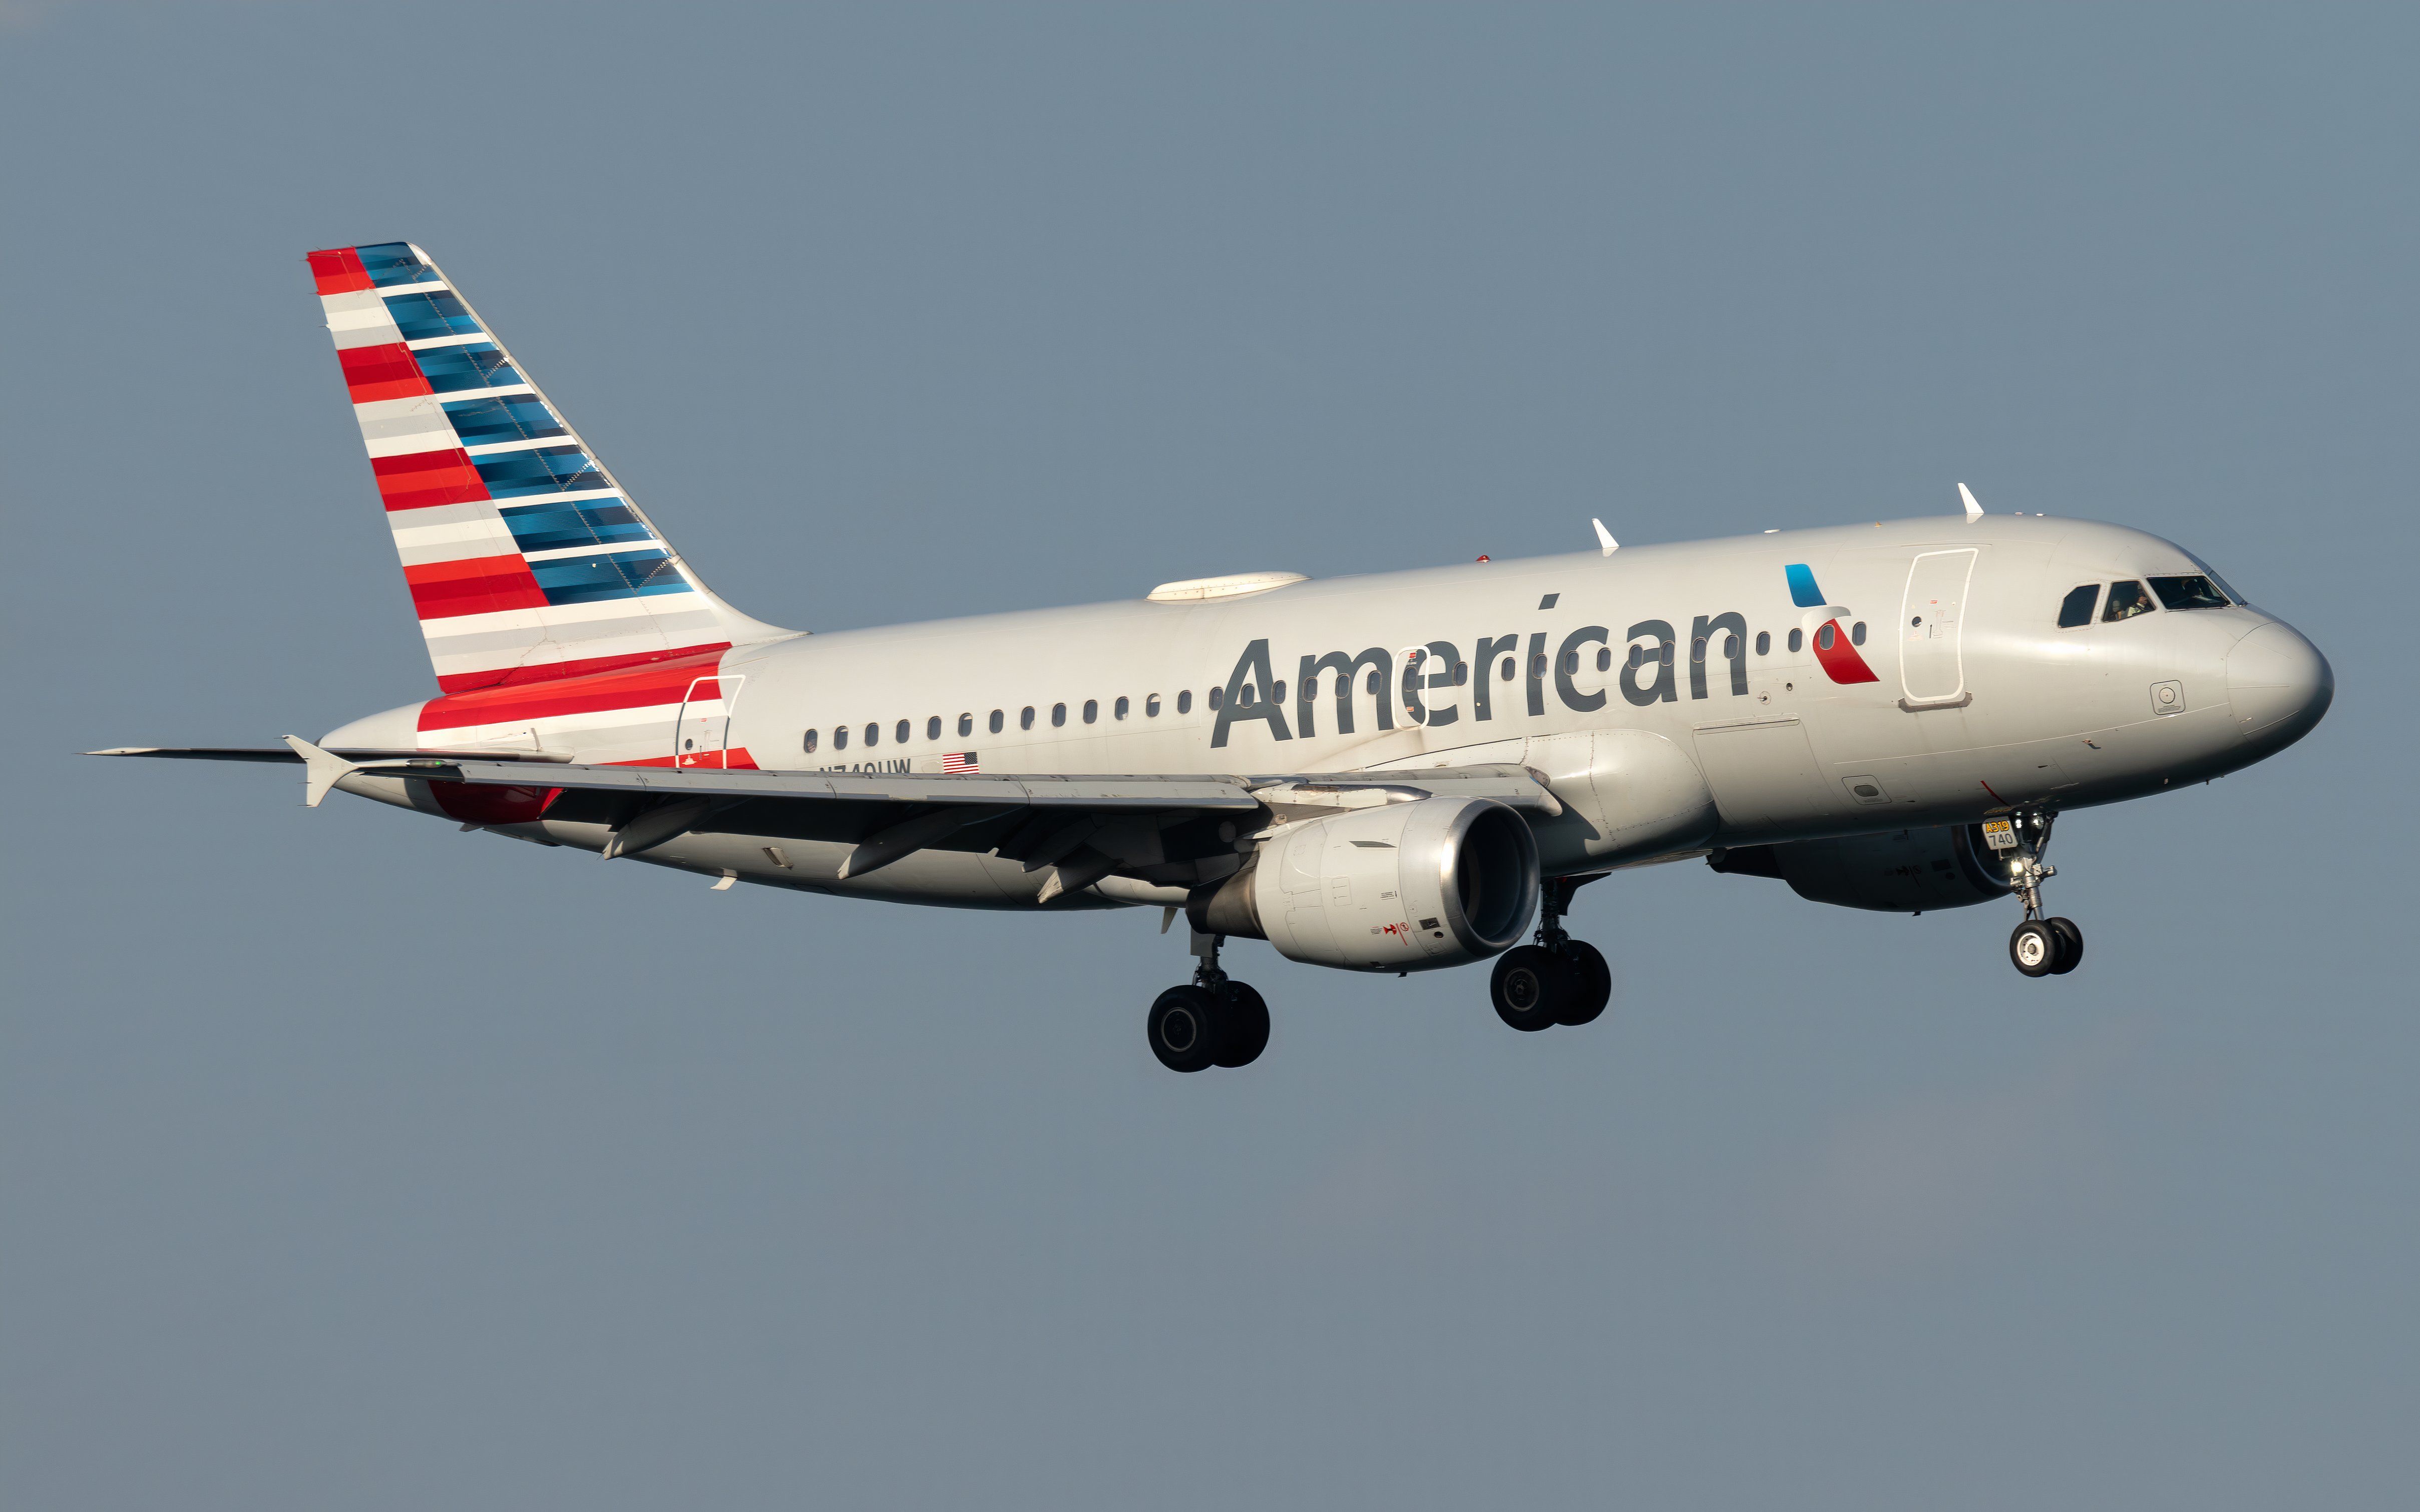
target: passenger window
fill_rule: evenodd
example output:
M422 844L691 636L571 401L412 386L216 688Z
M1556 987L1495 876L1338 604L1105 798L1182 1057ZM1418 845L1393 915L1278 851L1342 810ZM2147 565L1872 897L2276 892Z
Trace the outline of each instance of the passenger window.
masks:
M1366 691L1374 697L1382 693L1382 675L1379 671L1373 671L1367 674L1366 683ZM1217 706L1214 702L1213 707Z
M1275 704L1282 704L1285 700L1287 684L1281 679L1273 682L1269 690L1269 701Z
M1707 640L1702 637L1693 638L1691 649L1693 663L1703 663L1706 657Z
M1176 712L1181 715L1189 713L1192 702L1192 695L1189 689L1180 691L1176 702Z
M1035 717L1035 711L1033 707L1029 705L1022 708L1019 717L1019 731L1029 731L1033 727Z
M833 737L833 746L836 750L845 749L848 744L849 732L846 726L835 727Z
M1054 728L1063 727L1066 721L1067 710L1064 702L1057 702L1051 708L1051 723Z
M1851 633L1851 640L1854 645L1861 646L1866 642L1867 626L1865 622L1860 621L1854 623Z
M1004 711L996 708L989 715L987 724L989 733L996 734L1002 733L1004 722Z
M1770 632L1757 632L1754 644L1755 654L1761 657L1769 655L1771 640Z
M1740 658L1741 643L1737 634L1727 633L1723 643L1722 654L1726 659L1734 660Z
M896 722L893 736L895 743L904 744L910 738L911 725L909 720L903 718Z
M2140 581L2127 580L2112 584L2102 618L2104 623L2120 621L2152 611L2154 606L2149 594Z
M973 730L973 717L970 711L959 715L956 721L956 734L961 737L970 737Z
M809 729L804 732L803 740L803 748L804 752L811 754L817 750L819 731L813 729Z
M1511 682L1515 674L1515 659L1508 656L1502 659L1499 671L1499 681Z
M2056 622L2058 628L2071 628L2090 624L2100 591L2098 582L2075 587L2062 600Z
M1532 677L1543 679L1547 672L1548 661L1544 654L1539 653L1532 656L1530 671ZM1373 685L1373 691L1377 691Z
M1576 651L1564 653L1562 659L1562 671L1565 675L1575 675L1579 670L1579 656Z
M1206 700L1207 707L1214 712L1219 709L1223 697L1223 689L1216 686L1207 690Z
M1157 717L1161 712L1161 700L1159 695L1154 693L1146 697L1144 711L1147 717Z
M862 737L864 746L870 749L878 745L880 731L879 723L870 722L864 727Z
M1082 708L1082 718L1084 723L1089 725L1097 722L1099 708L1097 700L1086 700Z
M2228 607L2228 598L2205 575L2153 577L2148 580L2163 606L2169 610L2211 609Z
M1468 679L1469 670L1467 662L1457 661L1454 668L1453 678L1453 686L1459 687L1466 685Z
M1828 622L1819 629L1816 640L1817 649L1826 651L1831 650L1835 644L1837 626L1835 622Z
M1125 696L1120 696L1114 702L1112 711L1114 718L1122 721L1127 717L1130 706L1128 699Z
M928 741L940 739L941 730L941 718L938 715L928 717L925 737Z
M1801 652L1804 642L1803 630L1794 628L1789 632L1787 640L1787 649L1792 654L1797 654Z

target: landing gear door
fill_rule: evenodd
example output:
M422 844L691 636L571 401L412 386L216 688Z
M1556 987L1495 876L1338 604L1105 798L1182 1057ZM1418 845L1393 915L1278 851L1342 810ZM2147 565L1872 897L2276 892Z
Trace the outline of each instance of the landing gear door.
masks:
M745 678L740 675L697 677L689 686L676 720L673 756L676 767L721 769L729 764L727 740L732 717Z
M1978 549L1968 548L1924 553L1915 558L1906 585L1899 625L1904 701L1916 705L1955 703L1965 695L1961 639L1971 577Z

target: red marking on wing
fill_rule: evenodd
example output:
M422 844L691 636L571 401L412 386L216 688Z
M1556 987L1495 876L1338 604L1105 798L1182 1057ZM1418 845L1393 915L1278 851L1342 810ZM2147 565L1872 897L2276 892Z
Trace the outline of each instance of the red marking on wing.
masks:
M504 786L433 780L428 785L430 795L447 816L467 823L488 825L527 823L539 819L563 790L532 786Z

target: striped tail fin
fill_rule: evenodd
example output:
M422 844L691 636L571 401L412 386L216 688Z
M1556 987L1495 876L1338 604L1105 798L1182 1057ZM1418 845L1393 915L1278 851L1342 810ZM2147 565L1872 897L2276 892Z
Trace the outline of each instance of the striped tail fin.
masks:
M706 588L435 265L414 245L399 242L311 252L308 257L439 683L447 693L630 667L790 634L736 612Z

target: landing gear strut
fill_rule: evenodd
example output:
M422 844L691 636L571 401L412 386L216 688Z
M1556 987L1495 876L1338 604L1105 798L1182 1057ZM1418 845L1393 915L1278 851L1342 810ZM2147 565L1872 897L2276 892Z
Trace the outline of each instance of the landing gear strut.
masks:
M2024 909L2024 918L2009 937L2009 954L2019 972L2032 978L2071 972L2080 963L2085 946L2082 933L2072 920L2060 917L2044 917L2040 885L2057 872L2043 859L2055 814L2031 806L2014 810L2009 817L2016 842L2006 854L2010 880Z
M1192 951L1200 960L1192 982L1171 988L1155 999L1147 1017L1147 1033L1154 1055L1171 1071L1192 1072L1213 1067L1238 1068L1253 1062L1266 1045L1271 1023L1265 1002L1252 987L1228 978L1218 964L1218 951L1224 936L1195 933Z
M1575 1026L1594 1021L1610 1002L1610 969L1600 952L1587 942L1574 939L1560 926L1576 888L1606 874L1599 874L1544 879L1542 884L1541 922L1533 943L1515 947L1499 957L1491 980L1491 995L1500 1019L1517 1031L1534 1032L1558 1025Z

